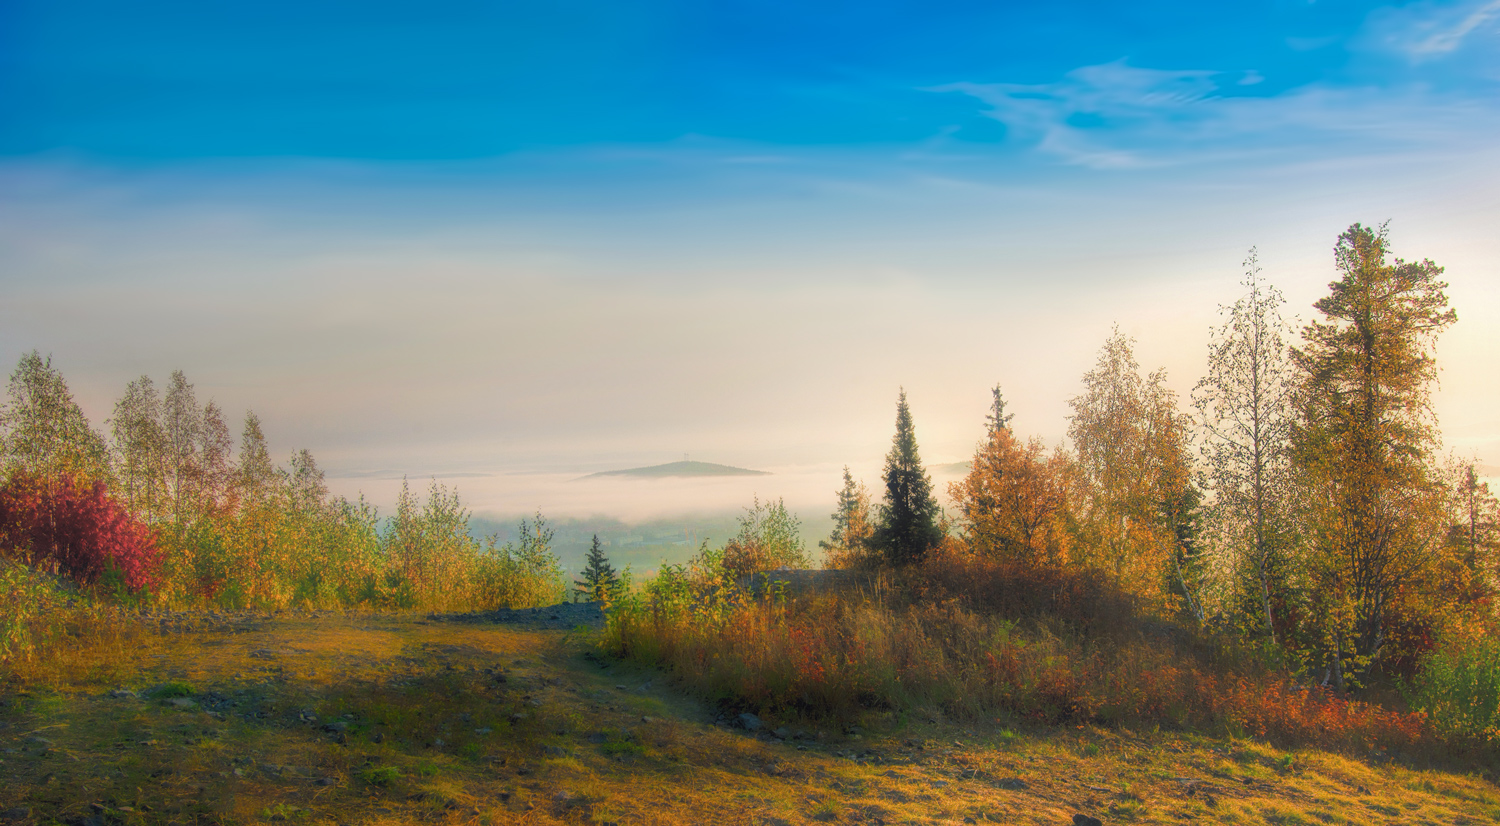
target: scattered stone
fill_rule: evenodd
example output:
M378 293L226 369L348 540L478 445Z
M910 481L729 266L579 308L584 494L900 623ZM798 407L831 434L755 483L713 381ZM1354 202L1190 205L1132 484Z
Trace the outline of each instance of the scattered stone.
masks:
M948 781L936 780L931 781L931 785L936 788L943 788L948 785Z
M513 723L518 723L526 719L527 715L523 713L514 713L509 716L509 720Z
M740 714L737 719L739 726L748 731L753 732L760 730L762 727L762 721L755 715L748 712Z
M437 748L442 748L447 745L445 741L440 738L432 740L432 745Z
M27 737L26 742L32 744L36 745L49 746L53 745L53 741L49 740L49 739L37 736Z
M779 727L772 732L777 738L784 740L791 738L791 731L786 727Z
M627 686L623 684L616 684L614 689L621 691L627 691Z
M649 724L653 722L653 718L646 716L642 716L639 721L644 724Z
M1103 826L1102 821L1097 818L1079 813L1075 813L1072 818L1072 822L1073 826Z
M138 699L137 692L123 688L118 688L111 691L108 696L114 699Z
M317 780L317 785L326 787L335 785L337 782L336 778L330 776L326 776Z
M493 732L493 728L484 727L474 729L474 733L478 735L487 735Z
M1006 778L995 781L995 785L999 788L1009 790L1022 790L1027 788L1028 784L1023 780L1019 778Z

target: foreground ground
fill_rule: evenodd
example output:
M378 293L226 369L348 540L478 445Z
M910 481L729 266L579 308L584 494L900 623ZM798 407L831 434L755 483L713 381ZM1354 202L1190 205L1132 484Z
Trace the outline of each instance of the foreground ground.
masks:
M1228 741L1162 732L960 724L924 716L873 715L861 728L771 719L754 733L738 725L740 717L677 694L663 677L596 658L588 628L568 629L570 615L517 624L436 621L414 615L281 615L177 618L129 642L130 658L78 656L44 687L5 686L0 714L0 823L255 823L286 821L314 824L477 823L1023 823L1068 824L1080 813L1108 823L1455 824L1500 822L1500 790L1484 779L1413 767L1381 754L1359 760L1317 751L1286 753L1252 741Z

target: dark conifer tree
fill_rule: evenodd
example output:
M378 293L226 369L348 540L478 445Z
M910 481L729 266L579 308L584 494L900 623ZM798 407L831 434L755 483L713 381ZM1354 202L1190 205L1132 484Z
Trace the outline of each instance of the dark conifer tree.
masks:
M617 572L610 564L603 550L598 536L594 533L591 547L586 558L586 566L582 573L582 579L574 581L576 594L584 597L591 601L606 601L617 586L619 581Z
M1009 429L1009 424L1013 416L1005 412L1005 402L1001 392L1001 388L998 383L992 390L993 397L991 410L986 418L987 431L992 434L1002 429Z
M899 395L895 435L891 450L887 457L883 476L886 487L885 502L881 507L873 544L883 551L892 563L901 564L919 561L942 540L945 531L939 524L940 508L933 495L931 481L921 462L910 412L903 389Z

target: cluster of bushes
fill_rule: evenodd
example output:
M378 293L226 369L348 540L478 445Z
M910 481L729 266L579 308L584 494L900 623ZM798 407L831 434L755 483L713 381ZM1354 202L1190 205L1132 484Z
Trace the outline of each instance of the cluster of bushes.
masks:
M938 713L965 720L1016 719L1048 724L1146 725L1261 737L1285 746L1308 745L1363 750L1373 747L1411 751L1431 738L1426 717L1342 697L1324 688L1295 686L1254 658L1205 647L1169 626L1139 616L1135 599L1093 572L992 561L967 554L938 552L894 576L890 571L862 586L777 597L774 591L758 597L724 583L723 572L701 564L669 568L612 612L602 645L613 655L669 669L682 684L707 697L764 714L854 717L870 709Z

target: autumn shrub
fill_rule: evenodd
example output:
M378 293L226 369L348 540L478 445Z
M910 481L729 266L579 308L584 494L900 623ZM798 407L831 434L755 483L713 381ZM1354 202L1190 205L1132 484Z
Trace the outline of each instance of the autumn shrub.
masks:
M106 571L113 570L129 589L142 590L158 586L161 558L154 533L107 493L104 483L68 475L41 476L17 469L0 488L0 554L36 569L57 571L84 585L95 584Z
M1321 688L1294 688L1271 671L1226 668L1199 657L1149 624L1126 622L1104 629L1126 610L1094 576L1051 570L1028 571L978 563L955 571L951 581L925 568L906 571L906 582L882 588L782 598L722 590L695 597L681 568L670 571L666 587L654 583L612 612L602 643L611 654L666 668L685 686L712 699L757 711L848 718L870 709L931 709L971 721L1005 716L1047 724L1142 724L1263 738L1285 746L1312 745L1359 750L1373 745L1410 750L1431 733L1423 717L1337 697ZM956 586L970 575L973 589L965 595ZM1018 578L1007 588L1003 573L1014 569Z

